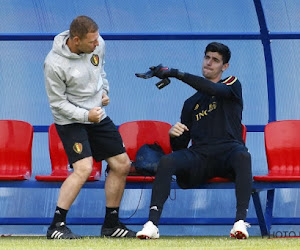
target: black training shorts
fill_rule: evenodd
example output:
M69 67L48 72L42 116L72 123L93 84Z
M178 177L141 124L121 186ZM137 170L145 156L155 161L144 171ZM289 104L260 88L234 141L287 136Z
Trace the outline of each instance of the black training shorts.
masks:
M97 162L101 161L110 157L124 153L125 151L124 145L121 137L115 125L108 116L99 123L87 124L76 123L64 125L59 125L55 124L58 134L62 141L65 150L68 157L69 163L72 164L81 159L92 156L95 160Z

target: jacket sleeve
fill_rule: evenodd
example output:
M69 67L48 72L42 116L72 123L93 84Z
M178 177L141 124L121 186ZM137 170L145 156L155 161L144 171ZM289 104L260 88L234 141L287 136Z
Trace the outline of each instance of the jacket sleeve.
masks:
M198 91L199 91L206 94L216 96L220 96L226 98L234 98L241 99L241 87L240 83L236 77L232 76L231 76L227 78L222 82L215 83L202 77L194 75L187 73L185 73L183 79L182 77L182 81L186 83Z
M171 146L173 150L174 151L182 149L187 148L188 145L190 141L190 131L185 131L181 136L177 137L170 138L170 140ZM181 123L185 125L190 129L191 127L191 119L190 110L187 109L187 107L186 103L185 103L182 110L181 117Z
M46 63L44 65L44 71L46 86L46 90L48 97L51 109L52 109L59 113L66 118L74 121L83 122L88 122L88 115L89 111L85 109L76 106L70 102L67 98L65 93L66 91L66 85L59 75L59 69L55 69Z

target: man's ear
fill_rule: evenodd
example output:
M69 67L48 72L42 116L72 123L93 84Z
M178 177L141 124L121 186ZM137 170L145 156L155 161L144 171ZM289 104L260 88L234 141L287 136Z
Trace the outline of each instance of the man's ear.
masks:
M79 44L80 40L78 36L75 36L73 39L74 44L77 45Z
M222 68L222 72L223 72L229 67L229 63L224 63L226 64L223 64Z

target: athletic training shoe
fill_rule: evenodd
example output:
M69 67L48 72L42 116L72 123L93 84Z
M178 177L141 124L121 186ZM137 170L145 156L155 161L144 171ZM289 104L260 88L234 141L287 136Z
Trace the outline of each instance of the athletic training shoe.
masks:
M52 229L48 228L47 233L47 239L79 239L82 237L79 235L73 234L71 230L66 226L64 222L57 222L55 228Z
M135 238L137 233L127 228L123 223L118 223L120 224L115 227L111 228L107 228L102 226L101 232L101 236L107 237L124 238L122 237Z
M148 221L148 222L144 224L143 229L141 231L137 232L136 237L140 239L158 239L159 237L159 231L157 227L157 226L154 225L152 221Z
M247 231L247 227L250 227L250 224L246 222L242 221L244 220L240 220L236 222L235 222L232 229L231 229L230 233L230 237L232 237L238 239L246 239L250 236L249 235Z

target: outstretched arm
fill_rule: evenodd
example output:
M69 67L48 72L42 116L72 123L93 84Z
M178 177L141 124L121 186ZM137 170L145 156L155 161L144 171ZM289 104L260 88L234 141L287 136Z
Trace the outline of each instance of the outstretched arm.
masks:
M209 80L202 77L182 72L177 69L175 69L163 66L161 64L155 67L149 67L152 71L153 75L161 79L164 79L169 77L173 77L178 79L186 83L198 91L211 95L221 96L229 98L233 96L234 96L234 94L229 86L223 83L215 83Z

